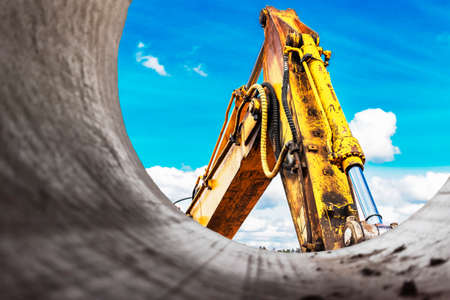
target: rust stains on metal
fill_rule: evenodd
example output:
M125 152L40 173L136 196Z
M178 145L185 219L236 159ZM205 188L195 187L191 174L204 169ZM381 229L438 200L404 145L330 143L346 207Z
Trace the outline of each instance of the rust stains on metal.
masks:
M347 199L341 194L338 193L334 191L328 191L323 193L322 203L332 204L338 206L338 207L343 205L347 203Z

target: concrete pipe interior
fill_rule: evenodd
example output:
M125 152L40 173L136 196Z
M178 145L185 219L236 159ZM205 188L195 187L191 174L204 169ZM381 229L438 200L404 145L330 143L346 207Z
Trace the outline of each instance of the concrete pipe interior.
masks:
M449 263L450 229L447 223L450 210L450 181L446 183L435 197L397 229L377 239L352 247L328 253L300 254L284 254L250 248L222 237L200 226L176 210L148 176L135 153L124 128L117 91L117 52L129 0L106 1L100 0L67 1L51 0L28 1L6 0L0 4L1 132L0 163L0 233L0 290L3 299L278 299L390 299L405 296L419 297L425 299L450 299L450 267Z

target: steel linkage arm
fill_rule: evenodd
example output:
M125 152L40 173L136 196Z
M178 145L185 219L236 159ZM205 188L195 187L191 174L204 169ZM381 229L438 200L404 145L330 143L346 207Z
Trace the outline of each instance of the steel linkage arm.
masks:
M261 162L260 139L259 135L261 124L259 114L261 106L260 100L252 96L254 91L242 87L234 92L235 105L229 121L223 134L219 139L216 148L217 155L213 155L204 176L199 179L194 190L192 202L186 213L202 225L211 229L229 238L233 237L263 193L272 179L265 175ZM273 168L275 164L275 156L268 140L265 145L268 168Z

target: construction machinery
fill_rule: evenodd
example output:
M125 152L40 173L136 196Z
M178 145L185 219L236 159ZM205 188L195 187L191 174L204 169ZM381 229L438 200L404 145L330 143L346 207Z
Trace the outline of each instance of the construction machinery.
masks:
M378 211L363 174L365 158L360 145L352 134L331 83L327 69L332 51L323 49L320 45L319 35L300 21L294 10L290 9L282 11L269 6L261 10L260 23L264 29L265 39L247 84L233 91L225 115L225 121L205 173L197 180L192 197L192 201L186 213L202 225L230 238L234 236L275 175L280 173L296 232L302 251L316 251L337 249L375 237L392 228L395 224L387 226L382 224L382 218ZM262 69L265 82L256 84Z

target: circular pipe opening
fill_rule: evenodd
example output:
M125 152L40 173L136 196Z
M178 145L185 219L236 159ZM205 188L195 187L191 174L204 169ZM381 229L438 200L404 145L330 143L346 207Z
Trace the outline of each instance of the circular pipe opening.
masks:
M445 284L448 280L448 255L450 228L447 223L450 206L448 181L432 200L395 230L376 240L330 253L302 255L289 255L245 247L205 229L178 213L149 177L135 153L124 127L118 99L116 57L129 1L71 1L63 5L56 1L38 1L30 2L10 1L5 3L0 21L0 38L3 42L0 60L2 81L0 119L1 124L0 173L2 184L0 191L0 263L3 267L0 277L0 287L3 297L11 299L141 299L150 297L157 299L228 299L241 298L264 299L288 298L297 299L363 298L384 299L411 296L446 299L450 296L450 290Z

